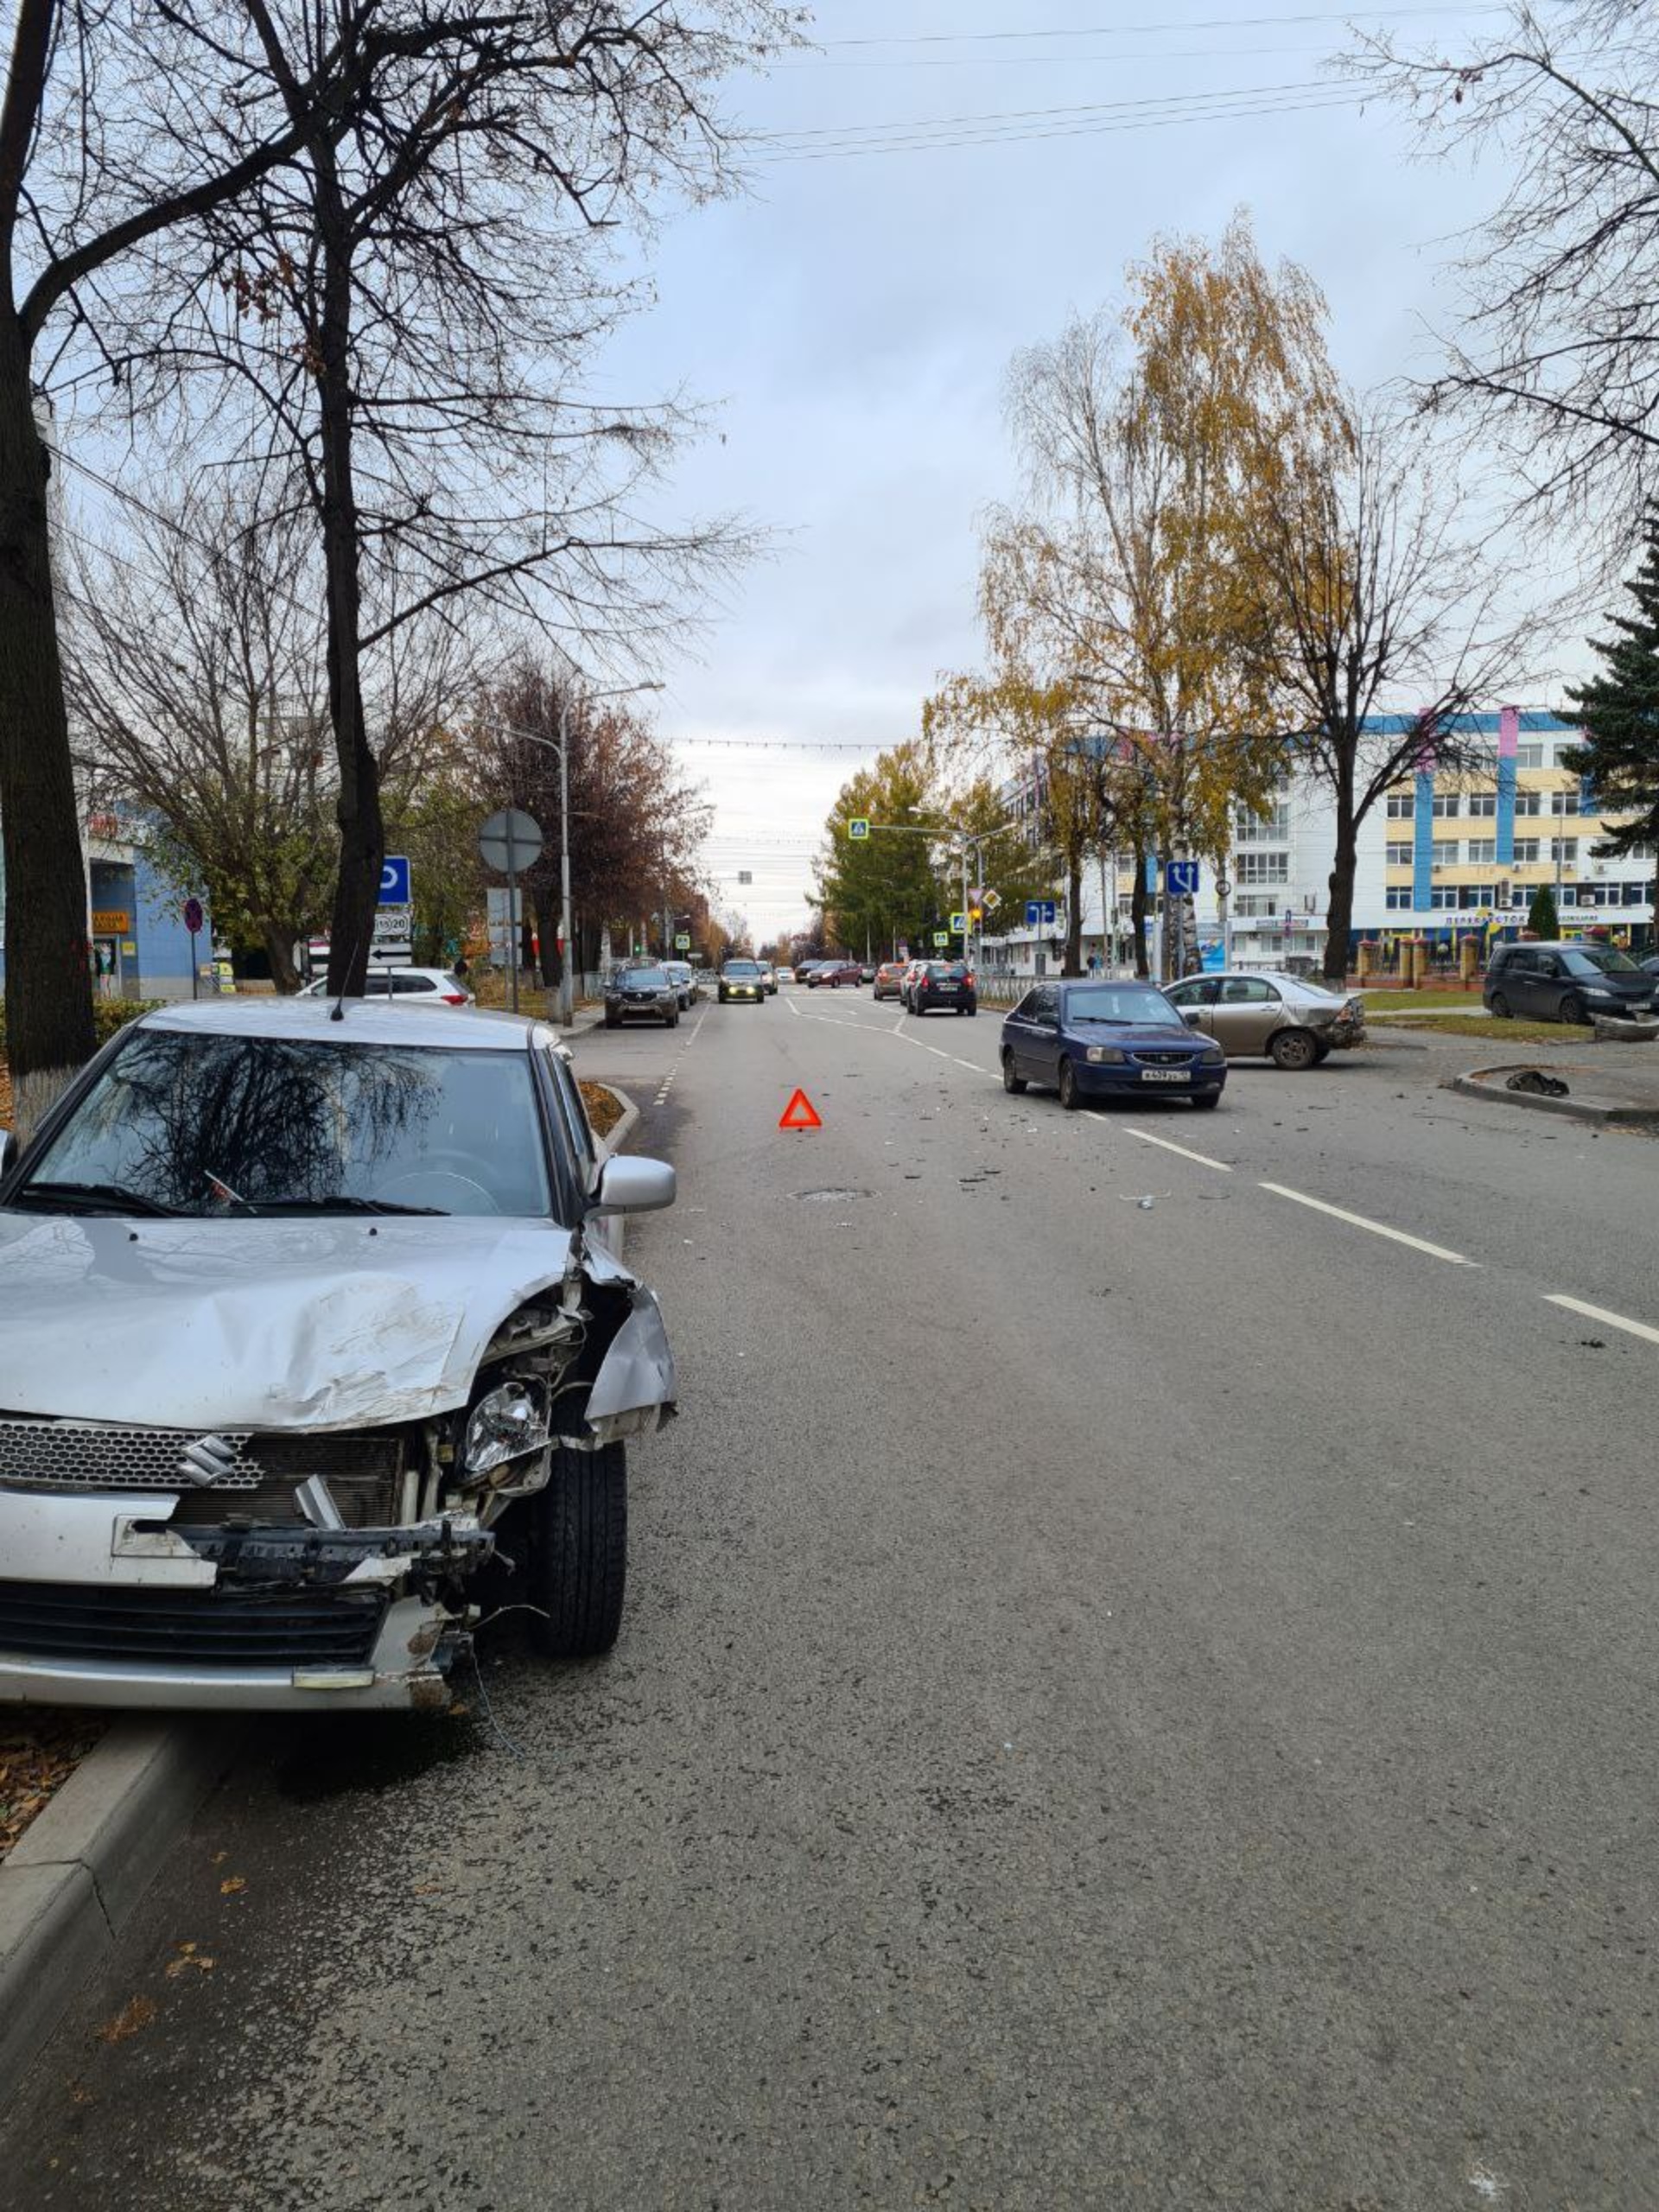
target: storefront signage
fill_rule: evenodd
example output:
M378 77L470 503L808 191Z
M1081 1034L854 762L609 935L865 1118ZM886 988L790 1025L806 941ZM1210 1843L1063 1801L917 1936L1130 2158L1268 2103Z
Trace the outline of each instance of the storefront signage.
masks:
M94 910L92 918L93 935L120 938L129 934L132 927L130 914L128 910Z

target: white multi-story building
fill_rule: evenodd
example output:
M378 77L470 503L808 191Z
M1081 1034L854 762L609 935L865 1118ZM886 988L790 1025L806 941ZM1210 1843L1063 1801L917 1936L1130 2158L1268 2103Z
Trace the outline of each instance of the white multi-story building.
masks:
M1449 944L1465 935L1511 936L1522 926L1537 887L1553 885L1564 935L1601 926L1642 946L1653 937L1655 853L1643 849L1615 862L1593 855L1606 825L1583 780L1560 766L1560 753L1582 741L1579 728L1547 710L1505 709L1451 718L1466 766L1420 771L1395 785L1361 827L1350 946L1411 934ZM1213 867L1203 867L1195 911L1199 943L1207 958L1257 969L1322 958L1336 841L1334 804L1325 783L1294 769L1282 779L1264 815L1235 809L1226 934ZM1110 912L1113 868L1109 857L1085 870L1083 904L1083 957L1128 958L1132 878L1127 855L1116 871L1116 916ZM1057 967L1053 940L1065 935L1063 914L1055 931L1015 927L986 945L988 962L1024 974ZM1392 738L1409 732L1414 717L1380 717L1380 731ZM1029 804L1029 791L1009 794L1013 804Z

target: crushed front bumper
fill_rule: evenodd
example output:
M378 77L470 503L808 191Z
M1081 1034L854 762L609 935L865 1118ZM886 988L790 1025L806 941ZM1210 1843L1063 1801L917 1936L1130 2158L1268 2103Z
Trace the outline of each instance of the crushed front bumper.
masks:
M281 1527L185 1529L172 1522L176 1497L22 1495L4 1494L3 1579L0 1579L0 1702L210 1709L353 1708L443 1709L449 1702L447 1672L466 1644L467 1610L461 1583L489 1557L493 1540L474 1522L453 1518L405 1529L357 1530Z

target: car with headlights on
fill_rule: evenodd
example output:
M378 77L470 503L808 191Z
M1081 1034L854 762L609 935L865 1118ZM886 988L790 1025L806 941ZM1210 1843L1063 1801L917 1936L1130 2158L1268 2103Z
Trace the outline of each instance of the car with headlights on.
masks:
M999 1047L1004 1090L1020 1094L1032 1085L1057 1090L1062 1106L1072 1111L1090 1100L1172 1096L1207 1109L1218 1105L1227 1078L1226 1054L1213 1040L1194 1035L1160 990L1141 982L1050 982L1035 984L1005 1018Z
M671 1027L677 1026L681 1011L680 988L665 967L660 964L639 964L619 968L605 988L604 1023L607 1028L618 1028L630 1021L650 1020Z
M727 960L721 969L717 1001L721 1004L743 1001L762 1004L766 995L760 964L753 959L736 957Z
M544 1655L573 1659L609 1649L620 1628L626 1557L626 1442L653 1432L674 1408L675 1368L656 1300L619 1256L610 1217L672 1203L674 1170L595 1143L568 1055L548 1027L514 1016L345 1001L241 999L158 1009L122 1029L73 1081L22 1149L0 1131L0 1702L296 1710L443 1709L481 1611L509 1592Z
M1193 1031L1215 1039L1230 1058L1266 1056L1281 1070L1300 1072L1322 1064L1333 1051L1349 1049L1365 1041L1363 999L1332 991L1320 985L1283 972L1223 971L1189 978L1167 987L1166 995Z

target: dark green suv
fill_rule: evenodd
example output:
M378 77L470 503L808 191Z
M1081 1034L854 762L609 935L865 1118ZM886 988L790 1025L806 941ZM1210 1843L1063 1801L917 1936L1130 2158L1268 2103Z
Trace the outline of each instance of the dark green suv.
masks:
M1659 982L1617 949L1592 943L1522 942L1498 945L1491 955L1482 993L1486 1008L1499 1019L1512 1016L1584 1025L1596 1014L1624 1019L1651 1014Z

